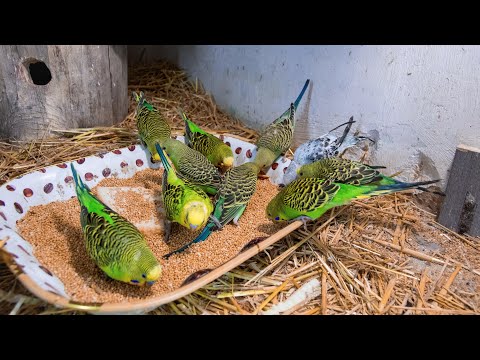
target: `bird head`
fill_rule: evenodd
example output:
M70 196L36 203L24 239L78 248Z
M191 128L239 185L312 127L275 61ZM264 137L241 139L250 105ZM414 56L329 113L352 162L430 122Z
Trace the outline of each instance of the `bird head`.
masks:
M222 162L221 165L221 166L225 168L229 168L233 166L234 160L233 156L227 156L229 157L224 157Z
M272 199L267 206L266 211L267 216L271 221L276 222L282 222L287 220L287 219L283 214L280 208L280 199L277 194L277 196Z
M195 201L188 204L185 208L186 218L186 222L189 226L191 230L196 230L206 224L208 219L209 215L206 205L204 203Z
M162 273L162 268L152 252L148 247L141 246L134 254L133 258L127 261L127 269L124 271L125 275L122 280L131 284L139 286L145 286L143 285L151 286L159 279Z
M162 273L162 269L160 263L152 268L146 273L146 277L145 280L147 285L151 285L160 278L160 277Z

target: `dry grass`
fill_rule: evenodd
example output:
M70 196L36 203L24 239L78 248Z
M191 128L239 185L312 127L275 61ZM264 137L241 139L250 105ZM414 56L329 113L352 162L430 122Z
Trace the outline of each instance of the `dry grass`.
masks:
M281 313L293 314L478 314L480 306L480 244L477 238L459 235L444 228L435 221L435 215L417 205L416 196L404 193L355 202L351 205L335 209L304 229L300 228L253 258L201 289L179 300L158 308L150 314L259 314L284 301L297 290L314 279L320 284L317 295L293 306ZM212 98L206 94L199 83L188 81L184 72L167 63L160 63L151 67L138 67L129 71L130 90L143 90L156 106L165 112L175 133L180 134L184 129L176 109L182 106L194 121L218 133L230 133L253 141L257 133L243 126L217 108ZM129 116L117 127L66 131L60 136L30 143L0 144L0 181L4 182L14 177L38 168L124 146L137 142L133 119L133 101ZM83 314L69 310L59 310L31 296L4 265L0 265L0 314Z

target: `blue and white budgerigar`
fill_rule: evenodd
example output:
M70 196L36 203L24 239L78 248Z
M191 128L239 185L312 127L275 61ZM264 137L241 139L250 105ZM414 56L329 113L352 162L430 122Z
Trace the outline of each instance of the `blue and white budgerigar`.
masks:
M290 163L283 177L283 184L287 185L298 177L297 171L300 166L310 164L319 160L336 156L343 153L347 149L357 145L360 142L364 140L374 141L368 137L349 133L350 130L353 123L355 123L352 116L348 122L341 124L320 137L308 141L303 143L295 150L293 159ZM343 134L339 138L332 133L340 127L346 125Z

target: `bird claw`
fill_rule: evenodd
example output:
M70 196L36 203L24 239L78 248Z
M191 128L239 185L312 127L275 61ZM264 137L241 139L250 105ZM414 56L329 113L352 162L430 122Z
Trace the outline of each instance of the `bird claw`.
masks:
M303 222L303 227L306 232L308 232L307 226L307 222L311 220L308 216L301 216L297 218L294 220L299 220Z

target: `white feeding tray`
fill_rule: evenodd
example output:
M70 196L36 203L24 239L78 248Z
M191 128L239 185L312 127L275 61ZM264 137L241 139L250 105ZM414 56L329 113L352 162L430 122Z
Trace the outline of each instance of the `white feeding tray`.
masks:
M7 262L10 268L26 288L39 298L60 308L78 309L97 314L141 314L152 310L159 306L182 297L209 283L263 250L300 226L301 222L291 223L279 231L260 241L254 239L248 244L234 257L217 268L191 274L188 278L193 280L171 292L138 300L118 303L82 303L71 299L65 290L65 286L60 279L38 261L34 254L34 247L17 233L17 221L25 216L30 207L58 201L66 201L76 196L69 162L61 164L47 167L16 178L0 187L0 244L14 262ZM92 188L106 177L131 178L136 172L151 168L160 168L160 163L151 164L150 155L142 145L132 145L127 147L73 161L75 168L82 174L86 184ZM223 141L231 146L235 158L234 165L238 166L245 162L252 161L256 152L255 145L232 137L222 136ZM278 185L282 183L283 175L291 160L282 157L278 163L274 163L267 173L271 182ZM117 188L99 188L99 197L121 214L121 209L115 209L112 195L125 189ZM142 230L164 226L153 219L136 225ZM139 187L132 190L153 197ZM178 136L177 140L184 141L183 136Z

